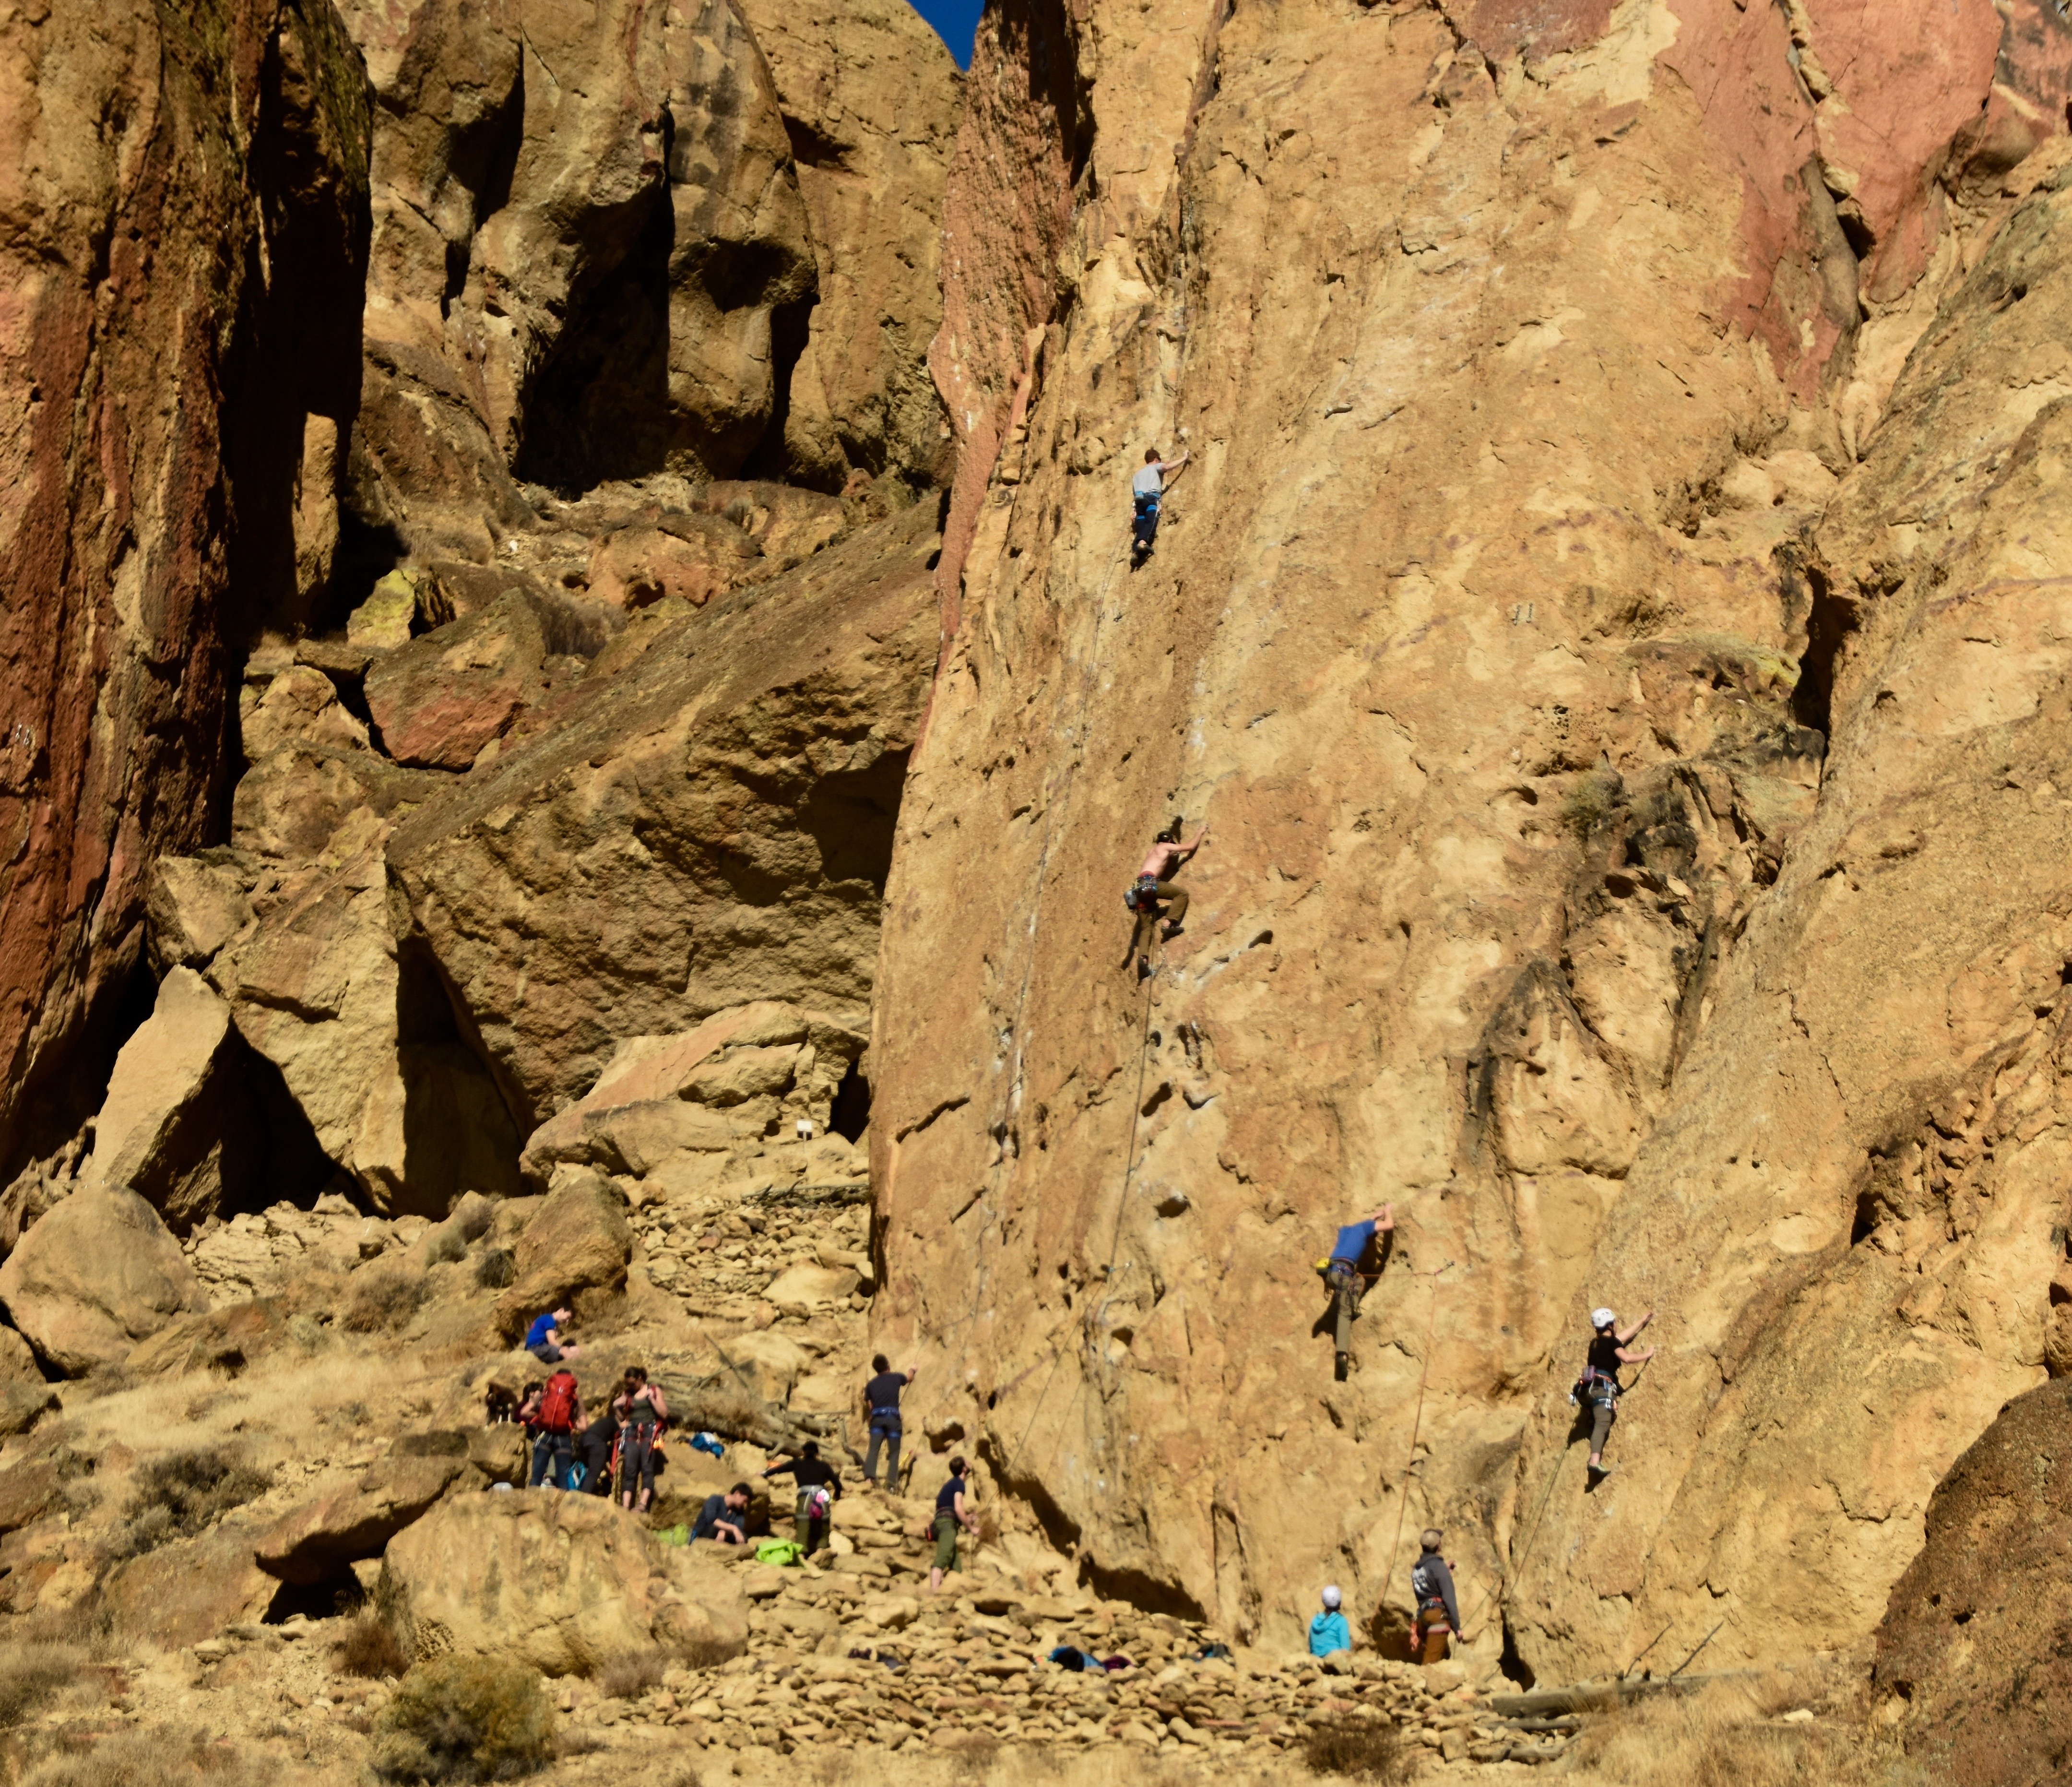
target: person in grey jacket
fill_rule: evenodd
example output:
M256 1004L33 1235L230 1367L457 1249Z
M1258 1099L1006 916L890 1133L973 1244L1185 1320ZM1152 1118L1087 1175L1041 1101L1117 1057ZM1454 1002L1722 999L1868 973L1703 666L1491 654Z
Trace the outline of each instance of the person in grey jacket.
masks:
M1420 1556L1412 1573L1412 1587L1416 1603L1416 1635L1418 1660L1428 1665L1446 1660L1451 1637L1458 1634L1461 1622L1450 1567L1440 1552L1444 1532L1429 1528L1420 1534Z

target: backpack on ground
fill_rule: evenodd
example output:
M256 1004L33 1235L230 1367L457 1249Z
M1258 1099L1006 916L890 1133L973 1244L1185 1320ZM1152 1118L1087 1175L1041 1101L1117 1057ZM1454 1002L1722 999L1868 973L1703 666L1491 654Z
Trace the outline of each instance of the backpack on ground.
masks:
M779 1539L770 1539L758 1545L754 1554L757 1563L783 1567L794 1567L799 1565L804 1554L803 1546L796 1542Z
M554 1373L546 1381L536 1418L536 1424L546 1432L567 1435L574 1431L578 1406L578 1385L574 1373L563 1370Z

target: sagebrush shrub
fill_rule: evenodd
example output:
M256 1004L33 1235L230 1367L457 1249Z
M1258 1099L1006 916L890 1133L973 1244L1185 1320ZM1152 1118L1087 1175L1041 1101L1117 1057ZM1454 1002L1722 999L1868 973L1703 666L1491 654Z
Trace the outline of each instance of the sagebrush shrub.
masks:
M537 1672L511 1659L495 1657L444 1657L409 1670L376 1721L370 1759L377 1777L398 1782L469 1783L505 1780L538 1769L553 1754L555 1724L552 1708Z
M426 1287L421 1274L405 1268L369 1266L354 1274L341 1324L353 1332L370 1333L399 1328L414 1316L426 1299Z
M1389 1724L1334 1723L1315 1727L1307 1735L1302 1747L1303 1760L1312 1773L1382 1781L1393 1781L1404 1777L1406 1773L1396 1729Z
M373 1679L404 1674L409 1661L393 1629L377 1616L365 1613L352 1622L334 1646L335 1664L340 1673Z
M125 1524L117 1536L114 1549L117 1556L138 1557L173 1539L194 1537L206 1530L218 1517L267 1493L271 1478L232 1450L216 1447L167 1453L140 1465L132 1476L132 1493L125 1509Z

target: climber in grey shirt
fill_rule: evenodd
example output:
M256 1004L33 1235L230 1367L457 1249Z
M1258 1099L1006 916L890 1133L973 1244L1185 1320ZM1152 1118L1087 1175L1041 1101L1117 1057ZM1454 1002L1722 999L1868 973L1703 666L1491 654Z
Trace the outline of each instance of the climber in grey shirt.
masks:
M1157 529L1162 496L1167 476L1177 474L1190 458L1190 451L1184 451L1175 461L1162 461L1157 448L1146 448L1144 466L1133 476L1132 485L1134 510L1132 570L1138 567L1150 556Z

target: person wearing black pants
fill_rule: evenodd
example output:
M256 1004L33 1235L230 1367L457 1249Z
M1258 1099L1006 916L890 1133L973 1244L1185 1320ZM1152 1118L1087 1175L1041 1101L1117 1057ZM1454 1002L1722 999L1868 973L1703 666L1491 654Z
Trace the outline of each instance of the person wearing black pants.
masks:
M613 1401L612 1408L622 1427L619 1491L623 1506L645 1513L652 1505L655 1492L654 1445L661 1425L668 1418L667 1403L660 1386L649 1383L644 1368L636 1365L627 1368L620 1394Z
M799 1454L788 1456L767 1468L763 1474L766 1479L784 1474L791 1474L797 1487L795 1536L807 1556L812 1554L825 1542L830 1517L813 1517L809 1511L815 1501L815 1491L824 1487L828 1492L829 1505L841 1494L838 1472L820 1460L817 1442L808 1441Z

